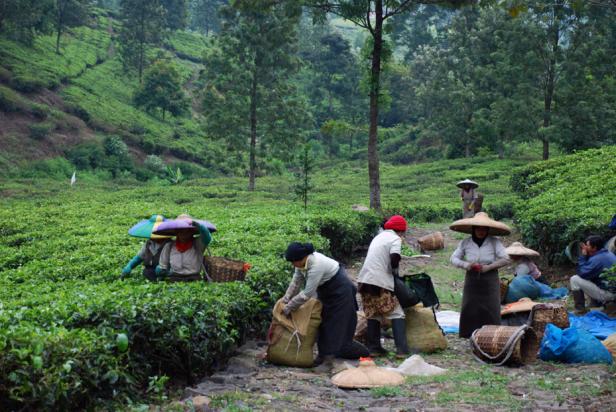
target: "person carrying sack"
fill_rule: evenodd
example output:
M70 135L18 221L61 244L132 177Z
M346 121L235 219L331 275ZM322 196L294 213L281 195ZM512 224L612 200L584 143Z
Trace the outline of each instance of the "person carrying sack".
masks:
M292 263L295 269L293 278L282 300L285 305L283 309L284 315L289 316L311 298L315 297L322 303L321 320L317 339L318 355L315 365L333 366L334 358L357 359L368 355L368 350L361 344L353 340L357 322L357 315L356 288L347 276L343 267L335 260L315 251L314 246L310 243L291 242L286 249L285 256L286 260ZM300 291L303 283L305 287Z
M472 236L461 241L452 255L450 261L455 266L466 270L461 311L459 336L463 338L469 338L474 330L478 329L485 325L500 325L500 282L497 269L509 264L508 256L503 245L496 235L508 235L511 231L507 225L493 220L484 212L480 212L473 217L456 221L450 226L451 230L470 234Z
M364 311L368 319L367 323L366 342L372 356L379 356L388 353L381 345L381 322L385 319L391 319L397 356L406 357L410 353L406 337L405 313L394 293L395 287L395 277L398 272L401 255L402 238L408 227L406 220L401 215L394 215L384 225L384 230L373 239L358 277L359 292L361 293Z

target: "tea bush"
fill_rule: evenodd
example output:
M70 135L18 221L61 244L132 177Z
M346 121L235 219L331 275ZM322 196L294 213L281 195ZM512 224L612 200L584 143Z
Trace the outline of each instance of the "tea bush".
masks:
M520 231L528 245L541 251L552 262L565 260L563 252L568 243L575 240L581 240L592 233L606 237L615 233L607 228L616 204L616 146L607 146L602 148L589 150L543 162L535 163L516 171L511 178L511 186L522 198L515 205L516 218Z
M374 215L335 211L303 214L300 208L276 193L282 189L272 182L266 192L250 193L240 189L240 181L188 181L182 187L153 185L137 188L106 185L85 189L78 184L70 189L49 181L48 194L27 192L23 197L4 200L0 216L0 410L83 409L145 396L151 376L166 376L185 383L220 365L238 343L248 334L263 333L273 303L284 291L290 279L291 267L281 256L288 242L295 240L313 241L318 249L330 254L350 250L368 237L378 220ZM126 230L139 219L156 212L171 216L188 211L196 217L209 219L218 225L211 248L213 253L250 261L253 266L246 282L221 284L192 283L180 284L145 282L136 268L130 279L120 281L119 272L128 259L138 251L139 241L127 237ZM127 336L128 348L118 344L121 333Z

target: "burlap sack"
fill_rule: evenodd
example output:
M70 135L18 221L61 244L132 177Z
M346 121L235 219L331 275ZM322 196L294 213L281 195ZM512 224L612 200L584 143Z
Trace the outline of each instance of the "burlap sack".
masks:
M283 314L284 303L280 299L276 304L273 311L273 319L268 334L267 360L272 363L285 366L304 367L313 367L313 348L317 338L318 329L321 321L322 304L317 299L311 299L293 312L290 319Z
M611 354L614 361L616 364L616 333L609 335L604 341L602 341L603 344L608 350Z
M442 350L447 348L447 341L442 330L437 323L435 314L433 308L424 308L422 304L405 309L406 319L406 333L408 345L410 349L426 353L431 353L437 351Z

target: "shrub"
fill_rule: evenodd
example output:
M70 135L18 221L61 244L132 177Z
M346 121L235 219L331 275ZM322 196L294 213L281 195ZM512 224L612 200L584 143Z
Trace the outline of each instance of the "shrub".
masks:
M148 170L155 175L160 177L163 176L166 170L166 166L163 160L159 156L153 155L148 155L144 163L144 167Z
M40 120L45 120L48 116L50 114L50 110L49 107L43 104L33 103L30 107L30 113L35 117Z
M26 75L17 75L11 79L11 86L15 89L22 92L27 93L31 93L38 92L45 88L46 86L45 82L39 79L30 77Z
M66 151L66 156L75 166L77 168L81 170L93 169L103 166L105 154L101 145L95 141L78 145Z
M70 162L66 159L62 157L56 157L56 158L34 161L28 164L26 168L22 169L20 174L24 177L37 178L56 178L61 179L70 177L70 176L74 169Z
M72 103L68 103L66 106L66 111L71 114L72 114L87 123L91 120L90 115L87 110L80 106L80 105Z
M11 71L5 68L0 66L0 83L10 83L11 77L12 79L12 75Z
M21 112L26 108L26 104L23 99L16 93L12 90L6 87L0 85L0 110L7 113L14 112Z
M55 127L55 124L48 122L42 122L44 123L29 124L30 137L36 140L42 140L46 138Z
M600 149L589 150L532 165L516 172L512 178L512 185L520 194L522 199L515 206L517 223L526 243L531 247L540 250L550 262L565 261L563 251L570 241L580 240L591 234L595 234L607 237L610 232L607 225L613 213L612 207L616 202L616 193L613 184L616 173L616 146L607 146Z

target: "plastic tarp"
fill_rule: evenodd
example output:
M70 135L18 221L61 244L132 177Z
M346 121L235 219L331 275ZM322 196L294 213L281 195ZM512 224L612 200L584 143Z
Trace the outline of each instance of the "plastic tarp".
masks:
M568 295L568 289L565 287L556 288L552 288L549 286L533 279L533 281L539 285L540 291L540 298L549 299L561 299Z
M612 364L613 362L611 354L605 346L595 337L585 330L572 327L563 330L552 324L546 326L545 334L542 340L540 350L540 359L546 361L557 361L565 363L601 363Z
M455 334L459 333L460 313L453 311L440 311L436 313L436 318L438 323L441 328L446 334L449 333Z
M610 335L616 332L616 318L610 318L603 312L595 310L588 313L582 316L575 315L574 313L570 312L569 313L570 326L587 331L597 338L602 340L606 338Z

